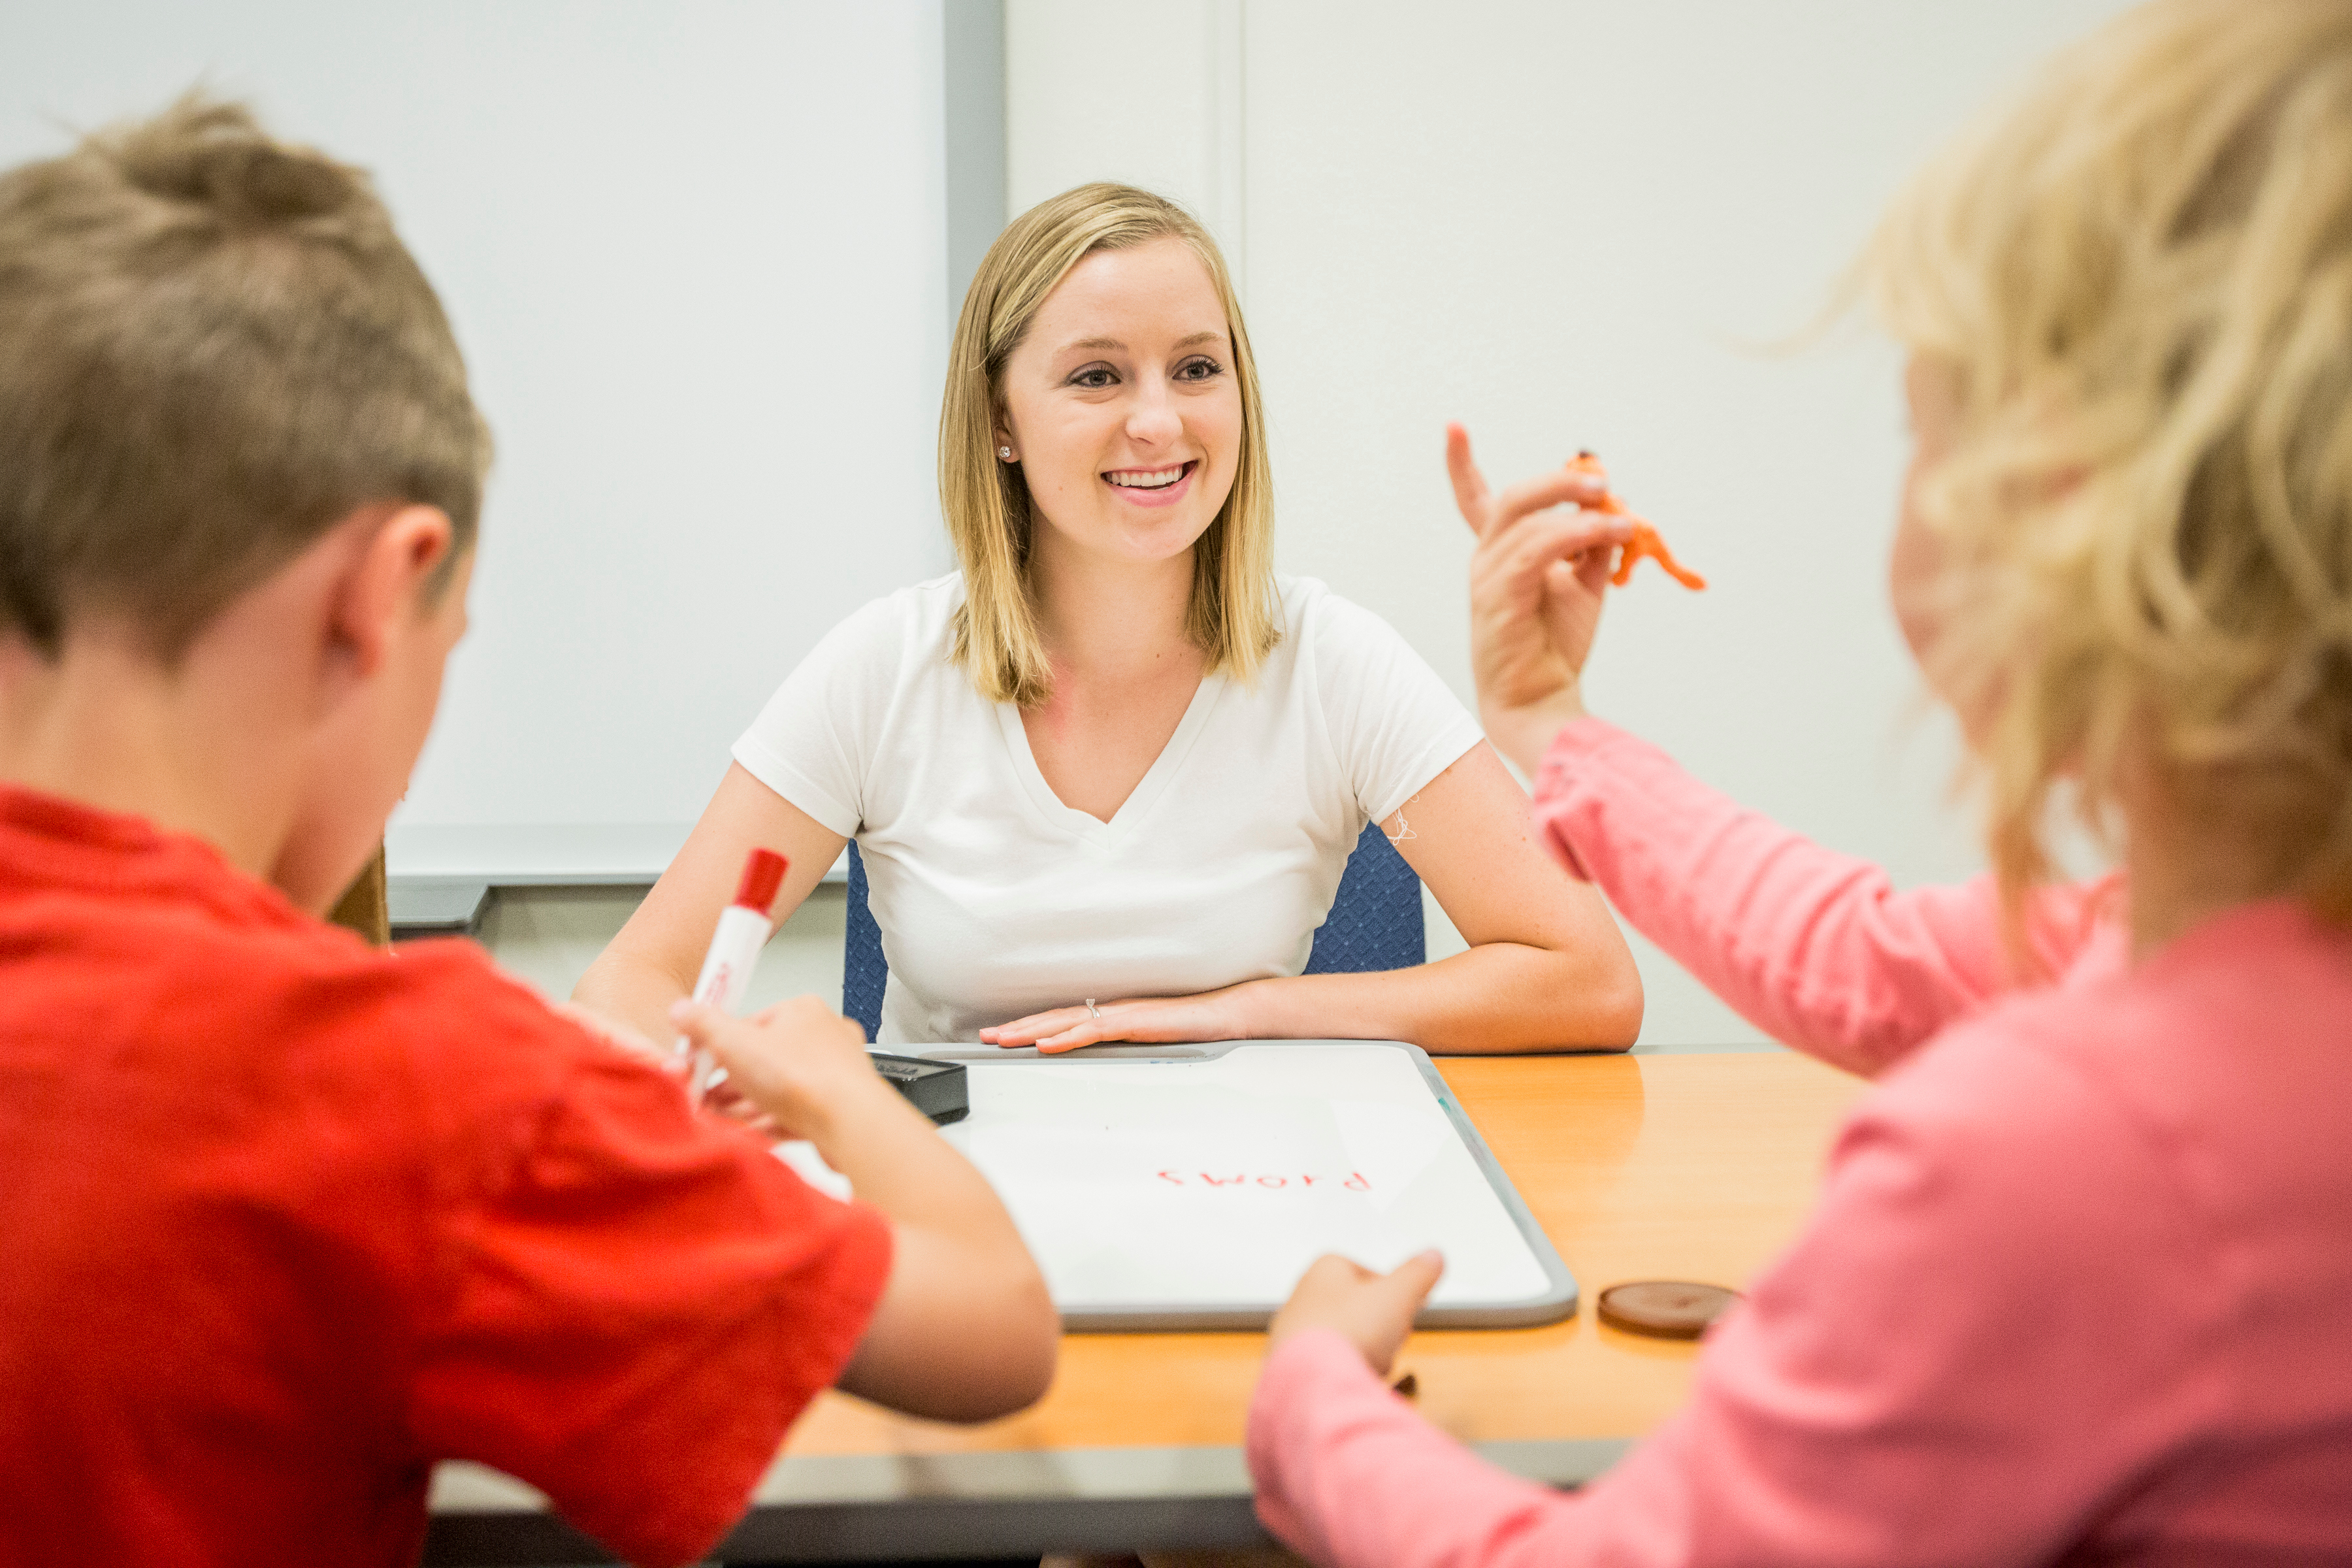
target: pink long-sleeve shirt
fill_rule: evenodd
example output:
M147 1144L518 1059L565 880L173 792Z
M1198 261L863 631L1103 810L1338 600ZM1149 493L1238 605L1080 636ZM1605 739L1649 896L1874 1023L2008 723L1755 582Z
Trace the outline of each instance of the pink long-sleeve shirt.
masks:
M2045 979L2020 984L2006 963L1989 885L1895 894L1876 868L1812 846L1697 784L1656 750L1591 720L1564 731L1539 775L1537 810L1560 851L1609 892L1626 917L1775 1036L1880 1078L1836 1141L1821 1205L1802 1237L1708 1338L1688 1405L1604 1479L1571 1497L1508 1476L1420 1420L1336 1333L1303 1333L1271 1355L1251 1414L1247 1451L1267 1526L1313 1559L1350 1568L1500 1568L1516 1563L1710 1564L2296 1563L2352 1561L2352 937L2282 901L2217 916L2133 967L2107 887L2053 892L2033 905L2028 926Z

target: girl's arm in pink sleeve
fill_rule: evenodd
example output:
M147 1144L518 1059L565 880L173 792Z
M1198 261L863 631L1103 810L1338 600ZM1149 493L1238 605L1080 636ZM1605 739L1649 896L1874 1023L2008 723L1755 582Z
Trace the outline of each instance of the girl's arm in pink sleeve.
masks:
M1840 1142L1821 1210L1795 1247L1706 1342L1689 1405L1609 1474L1573 1495L1543 1489L1491 1467L1390 1394L1341 1336L1303 1333L1271 1354L1249 1417L1247 1450L1261 1518L1276 1534L1328 1568L1920 1568L1937 1563L2025 1564L2055 1561L2099 1519L2098 1509L2185 1452L2227 1394L2200 1347L2218 1343L2210 1264L2175 1204L2146 1201L2170 1175L2153 1149L2063 1067L2012 1053L1985 1072L1912 1084L1905 1103L1883 1113L1867 1105Z
M1990 879L1898 893L1877 865L1822 847L1698 783L1659 749L1590 717L1565 726L1548 753L1535 783L1537 825L1572 870L1601 886L1621 914L1724 1000L1775 1039L1868 1076L2007 986L1995 894ZM2085 925L2078 910L2037 911L2034 946L2062 969Z
M1335 1331L1315 1331L1288 1341L1269 1355L1248 1418L1246 1450L1260 1517L1269 1530L1318 1564L1445 1563L1481 1568L1504 1561L1508 1544L1564 1506L1562 1495L1501 1471L1427 1424L1374 1375L1355 1346Z

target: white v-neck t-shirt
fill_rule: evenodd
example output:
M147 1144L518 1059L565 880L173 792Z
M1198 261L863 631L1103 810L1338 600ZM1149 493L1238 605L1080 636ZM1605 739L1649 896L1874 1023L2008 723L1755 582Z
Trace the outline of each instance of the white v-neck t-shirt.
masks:
M1475 721L1423 660L1384 621L1307 578L1277 578L1283 637L1254 683L1205 678L1163 752L1108 824L1061 803L1038 771L1016 706L985 701L950 658L962 579L952 574L869 603L832 631L790 675L732 750L746 770L821 825L858 841L889 973L877 1044L971 1042L981 1027L1084 1000L1186 994L1301 972L1363 825L1388 817L1483 738Z

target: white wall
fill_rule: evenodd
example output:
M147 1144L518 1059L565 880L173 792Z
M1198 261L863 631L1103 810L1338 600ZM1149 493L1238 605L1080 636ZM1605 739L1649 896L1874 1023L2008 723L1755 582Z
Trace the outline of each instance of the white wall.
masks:
M542 886L503 889L492 900L479 936L502 966L553 998L564 998L637 905L640 889L583 886ZM781 926L762 953L746 1007L753 1010L798 994L815 994L837 1010L841 1003L845 887L824 883Z
M1886 864L1904 883L1959 876L1978 865L1969 824L1943 803L1954 742L1942 721L1906 724L1916 682L1885 605L1880 576L1904 448L1895 355L1858 328L1792 355L1754 350L1808 323L1908 168L2031 61L2120 6L2115 0L1981 0L1975 4L1706 0L1642 5L1514 0L1435 6L1396 0L1008 0L1008 198L1014 211L1084 178L1128 178L1189 202L1246 256L1245 300L1268 403L1285 570L1318 575L1389 618L1468 698L1464 577L1468 547L1442 469L1443 424L1465 421L1491 478L1521 478L1589 446L1712 588L1688 595L1646 569L1611 610L1588 684L1594 710L1664 744L1702 777L1821 840ZM1637 942L1650 1000L1644 1044L1707 1044L1759 1037L1660 954ZM1213 152L1239 143L1239 174L1213 177ZM1457 942L1436 919L1433 952Z
M1182 202L1215 233L1238 283L1245 289L1244 0L1005 0L1007 217L1076 184L1107 178L1142 186Z
M254 100L272 128L369 168L449 310L498 446L473 595L474 630L453 661L440 720L394 831L395 875L416 832L451 826L675 824L681 837L725 767L727 746L786 672L849 605L946 567L931 458L949 324L940 0L745 4L738 0L420 0L377 9L276 0L77 0L72 5L10 5L0 36L0 163L63 148L66 130L152 111L196 82Z

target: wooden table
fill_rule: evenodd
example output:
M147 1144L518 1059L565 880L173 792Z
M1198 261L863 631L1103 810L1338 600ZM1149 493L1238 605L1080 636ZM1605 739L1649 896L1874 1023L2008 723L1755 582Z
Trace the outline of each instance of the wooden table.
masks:
M1591 1479L1683 1399L1696 1347L1635 1337L1599 1324L1591 1307L1601 1289L1622 1280L1665 1278L1743 1285L1790 1238L1812 1200L1829 1137L1863 1084L1788 1052L1669 1056L1439 1058L1440 1070L1583 1288L1578 1316L1548 1328L1417 1333L1399 1363L1417 1374L1419 1408L1431 1420L1517 1472L1561 1486ZM1049 1550L1115 1550L1258 1542L1239 1444L1264 1343L1259 1333L1066 1335L1055 1386L1029 1411L974 1428L901 1417L838 1393L825 1395L802 1419L719 1556L733 1561L1017 1555ZM592 1563L596 1548L551 1517L529 1488L472 1467L443 1467L427 1563Z

